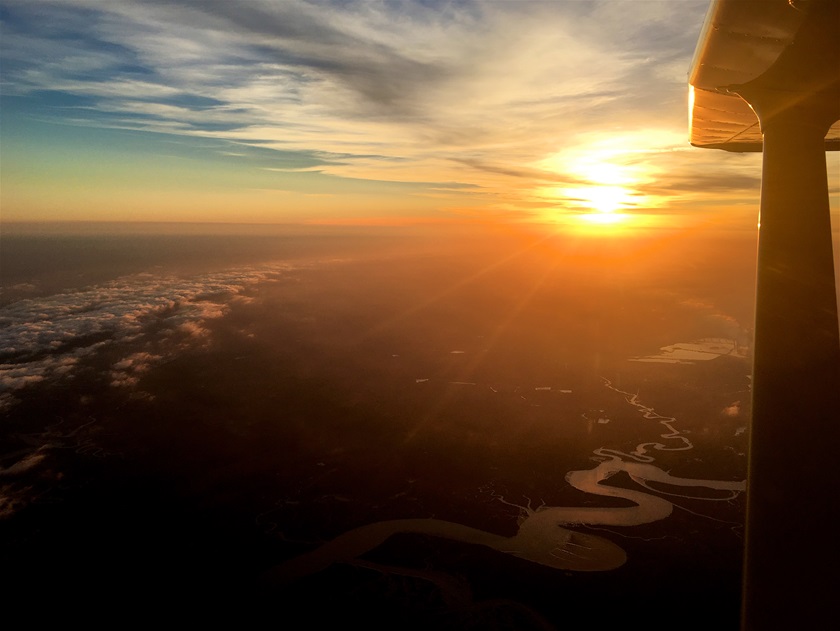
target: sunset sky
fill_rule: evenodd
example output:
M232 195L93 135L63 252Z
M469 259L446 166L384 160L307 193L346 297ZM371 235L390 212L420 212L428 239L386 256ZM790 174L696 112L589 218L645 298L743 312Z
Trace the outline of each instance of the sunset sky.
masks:
M436 1L162 0L0 0L2 73L2 221L118 221L382 223L493 221L678 226L699 224L742 229L755 226L760 183L761 155L695 149L687 144L686 75L708 4L707 0ZM840 167L836 152L829 155L829 181L836 220Z

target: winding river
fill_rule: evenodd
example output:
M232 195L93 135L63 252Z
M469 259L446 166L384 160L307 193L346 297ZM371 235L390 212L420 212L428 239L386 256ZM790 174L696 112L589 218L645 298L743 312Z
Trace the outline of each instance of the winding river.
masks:
M502 502L519 507L518 532L509 538L453 522L429 518L381 521L356 528L309 552L272 568L265 577L271 582L282 585L322 570L335 563L351 562L397 533L419 533L480 545L536 563L558 569L578 571L601 571L614 569L624 564L627 558L624 549L604 537L578 532L569 528L576 526L636 526L664 519L672 513L673 504L662 497L641 491L616 487L604 483L614 475L623 471L642 488L651 491L650 482L677 487L700 487L729 492L722 496L707 499L711 501L728 501L745 490L745 481L733 482L675 477L652 464L655 460L651 453L658 451L691 450L693 446L689 439L675 427L676 418L663 416L639 402L637 395L620 390L605 378L604 386L620 394L648 420L658 423L664 430L659 441L640 443L629 453L603 448L595 449L592 459L598 463L593 469L569 471L565 480L573 487L586 493L629 500L633 505L628 507L523 507L498 497ZM660 495L669 493L656 489ZM685 497L675 492L669 495Z

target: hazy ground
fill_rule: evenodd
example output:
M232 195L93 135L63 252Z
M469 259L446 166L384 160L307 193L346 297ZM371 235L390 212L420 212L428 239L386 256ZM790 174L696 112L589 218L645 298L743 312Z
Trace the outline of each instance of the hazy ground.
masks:
M667 234L618 241L517 233L343 233L334 229L276 236L169 236L3 237L2 461L0 475L0 541L6 593L86 613L113 600L151 613L172 602L195 615L268 606L284 621L290 608L302 608L310 618L388 628L564 628L570 620L589 619L595 629L636 619L649 628L737 628L743 497L728 502L669 497L677 507L667 520L630 528L580 528L611 539L628 551L628 564L608 573L573 573L544 567L485 548L422 535L397 535L355 563L338 565L284 590L264 590L260 573L352 528L388 519L433 517L508 536L516 532L520 510L498 499L524 506L623 506L626 501L583 494L564 482L568 470L592 468L591 453L600 446L624 452L663 433L603 379L674 420L695 446L691 451L656 453L656 465L678 477L743 480L749 393L748 360L734 355L691 364L640 363L627 360L657 354L662 346L712 337L749 342L755 241ZM624 473L609 483L638 489Z

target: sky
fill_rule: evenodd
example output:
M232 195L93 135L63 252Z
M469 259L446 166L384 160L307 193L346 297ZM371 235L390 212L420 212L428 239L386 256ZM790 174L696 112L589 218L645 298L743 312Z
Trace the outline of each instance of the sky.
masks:
M90 221L395 224L477 221L559 223L599 226L716 226L755 230L761 171L760 155L695 149L687 141L687 73L708 4L707 0L462 0L353 1L349 0L0 0L0 142L0 198L3 222ZM837 214L840 166L835 151L828 164L833 212Z

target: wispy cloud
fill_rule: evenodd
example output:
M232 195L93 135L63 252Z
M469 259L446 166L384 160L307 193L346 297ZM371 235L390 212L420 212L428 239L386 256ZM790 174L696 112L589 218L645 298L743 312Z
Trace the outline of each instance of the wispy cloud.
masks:
M423 182L451 181L482 188L499 188L499 177L537 177L536 164L564 147L584 142L580 132L595 129L603 135L668 128L683 142L685 75L707 2L687 0L676 3L603 0L560 2L422 2L416 1L348 2L183 0L179 1L7 0L3 12L4 92L33 98L48 92L67 96L66 104L41 110L42 115L82 122L225 140L225 154L269 148L282 160L284 155L309 156L300 166L318 168L324 174L366 179Z

